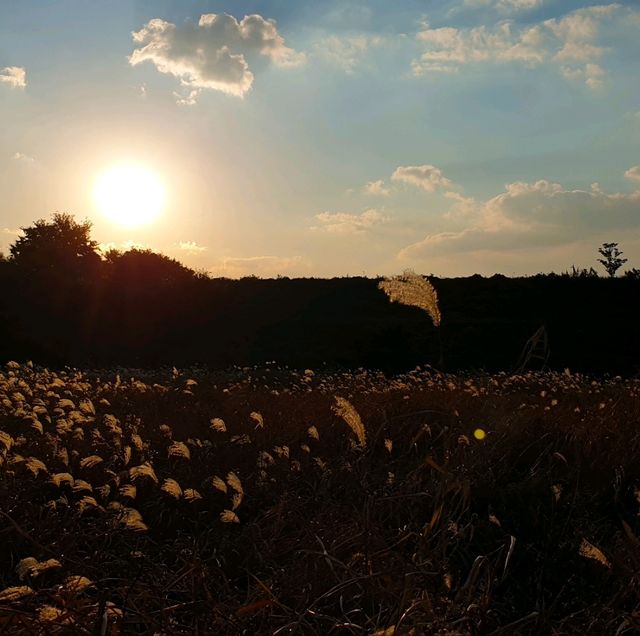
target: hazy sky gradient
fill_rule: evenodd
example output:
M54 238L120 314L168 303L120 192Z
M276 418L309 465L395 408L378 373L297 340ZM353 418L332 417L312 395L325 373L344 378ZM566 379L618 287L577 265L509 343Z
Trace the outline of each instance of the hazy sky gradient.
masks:
M563 0L352 1L342 0L99 2L26 0L0 4L0 249L6 250L18 229L59 209L94 221L94 237L106 245L141 244L175 257L191 266L230 276L388 274L410 267L439 275L516 274L594 265L598 244L618 240L632 267L640 266L640 5L632 1L601 5ZM99 172L125 160L144 164L161 176L169 195L168 207L157 224L132 230L116 227L96 211L90 192Z

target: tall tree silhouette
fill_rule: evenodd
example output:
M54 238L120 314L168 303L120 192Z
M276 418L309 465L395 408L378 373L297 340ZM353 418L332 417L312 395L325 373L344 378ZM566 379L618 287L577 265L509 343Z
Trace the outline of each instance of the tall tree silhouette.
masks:
M618 249L618 243L603 243L602 247L598 251L604 257L598 260L606 270L610 277L615 277L617 270L629 259L621 258L623 253Z
M23 234L10 247L8 282L13 300L8 307L8 318L16 327L16 337L27 354L53 363L74 359L83 348L84 334L94 330L93 324L102 292L103 262L97 250L98 243L90 237L91 225L90 221L78 222L70 214L54 213L50 220L41 219L22 229Z
M54 213L50 222L44 219L37 220L31 227L22 228L23 234L10 247L11 261L24 272L44 276L51 273L57 276L71 276L83 278L93 276L102 261L97 251L98 243L90 238L90 233L92 225L90 221L76 222L72 215L64 213Z

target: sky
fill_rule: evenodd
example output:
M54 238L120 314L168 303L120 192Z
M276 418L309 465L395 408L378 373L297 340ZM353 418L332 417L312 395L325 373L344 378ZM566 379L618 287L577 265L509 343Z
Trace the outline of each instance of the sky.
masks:
M604 242L618 242L631 268L640 266L640 4L636 0L599 4L575 0L378 0L150 1L26 0L0 3L0 248L5 253L24 227L59 210L93 222L92 236L106 247L144 246L217 276L297 276L390 275L409 269L442 276L531 274L597 265L597 248ZM166 193L166 206L154 222L134 227L117 223L95 204L95 182L110 167L135 163L156 175Z

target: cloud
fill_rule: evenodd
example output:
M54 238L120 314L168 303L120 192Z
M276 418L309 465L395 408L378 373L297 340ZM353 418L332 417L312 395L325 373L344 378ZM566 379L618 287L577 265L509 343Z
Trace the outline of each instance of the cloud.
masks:
M203 253L207 248L203 246L199 245L194 241L188 241L184 242L180 242L177 244L177 248L182 251L190 255L194 255Z
M640 181L640 166L634 166L630 168L623 174L626 178L631 180Z
M364 232L376 226L386 223L389 219L377 209L372 208L366 210L359 215L339 212L334 213L324 212L316 215L315 217L321 225L310 228L313 230L321 230L332 233L341 234L356 234Z
M316 55L321 58L342 69L348 74L354 73L356 68L361 64L366 54L371 48L379 46L384 43L384 38L377 36L370 36L361 34L347 37L330 36L323 39L315 46Z
M0 229L0 248L7 248L14 243L16 239L23 235L23 231L20 229L11 229L6 227Z
M510 20L503 20L491 28L484 25L467 28L446 27L431 28L428 23L416 36L425 49L421 56L412 63L413 74L417 76L433 73L456 72L464 65L486 63L516 63L532 68L545 64L557 67L565 78L580 79L591 89L601 88L604 71L596 62L610 49L599 45L597 41L602 23L616 16L640 15L631 8L622 13L622 5L615 3L578 9L558 18L550 19L520 27ZM532 0L501 0L496 6L509 5L515 8L532 8L538 5Z
M502 12L513 12L526 11L541 7L544 3L545 0L464 0L464 6L475 8L483 8L490 7Z
M19 237L23 235L23 231L20 229L12 229L6 227L0 230L0 234L5 240L8 236L12 240Z
M561 67L561 72L564 77L570 80L583 80L589 88L596 90L603 86L603 78L605 74L604 70L597 64L587 63L584 68Z
M280 256L253 256L251 257L233 257L225 258L210 268L210 272L214 275L222 276L230 278L237 278L249 275L255 275L263 277L269 277L286 274L292 270L306 266L301 256L284 257Z
M468 226L461 230L436 233L427 236L422 240L403 249L399 254L400 258L426 259L435 256L483 251L509 251L540 246L568 244L610 231L621 232L640 228L640 189L630 193L604 193L596 183L590 190L567 190L559 184L543 180L532 183L518 182L508 184L503 192L484 202L476 203L475 208L467 217Z
M277 30L275 21L266 19L259 15L249 15L239 21L234 17L227 14L202 14L197 25L190 23L181 26L156 18L151 20L140 30L132 33L133 40L138 45L129 58L130 64L134 66L150 60L160 72L178 77L187 97L181 97L184 104L193 104L201 90L209 89L240 97L244 96L252 87L254 76L246 59L261 56L282 67L298 66L305 61L305 56L286 46L284 39Z
M538 8L544 4L544 0L499 0L496 4L496 8L503 11L526 11Z
M144 250L149 249L149 246L132 240L126 240L119 243L112 242L100 243L98 245L98 251L104 254L111 250L115 250L125 252L132 250Z
M391 190L387 187L385 185L383 180L369 181L364 188L365 193L370 195L377 196L389 196Z
M433 192L440 188L450 187L452 183L448 178L444 177L441 170L430 164L416 166L401 166L396 169L391 177L392 180L410 184L420 188L428 192Z
M27 84L26 79L26 72L24 68L12 66L10 67L6 67L0 71L0 83L5 83L14 88L25 88Z
M14 160L22 163L27 164L33 165L36 162L35 158L20 152L16 152L13 156Z

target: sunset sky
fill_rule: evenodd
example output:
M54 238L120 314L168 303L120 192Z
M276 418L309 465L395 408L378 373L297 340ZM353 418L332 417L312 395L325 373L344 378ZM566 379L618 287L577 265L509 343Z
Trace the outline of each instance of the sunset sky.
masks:
M24 0L0 3L0 249L6 253L21 227L61 210L92 221L94 238L106 246L142 245L219 276L313 276L393 274L406 268L437 275L518 274L596 266L597 247L604 241L618 241L632 268L640 266L640 3L633 1L597 5L571 0L375 0L167 1L108 2ZM124 163L142 167L162 185L167 202L155 220L132 227L104 214L96 203L95 183L107 171Z

